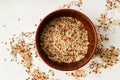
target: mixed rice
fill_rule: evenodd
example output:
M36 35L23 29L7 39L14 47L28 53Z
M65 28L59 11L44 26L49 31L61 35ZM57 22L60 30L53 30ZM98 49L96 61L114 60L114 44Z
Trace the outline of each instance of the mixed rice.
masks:
M56 61L61 63L62 62L66 63L75 62L80 60L85 57L85 54L87 54L88 46L89 44L88 39L88 35L87 31L82 23L76 19L71 17L59 17L57 18L56 18L49 22L45 27L41 35L40 39L42 48L44 51L48 56L51 60Z

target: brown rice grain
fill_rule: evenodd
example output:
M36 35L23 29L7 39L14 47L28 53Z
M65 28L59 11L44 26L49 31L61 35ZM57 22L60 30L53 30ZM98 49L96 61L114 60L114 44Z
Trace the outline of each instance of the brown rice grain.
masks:
M71 17L60 17L56 18L47 24L44 29L41 35L40 39L42 48L44 51L48 56L51 60L56 61L60 63L62 62L67 63L79 61L81 59L85 57L85 54L87 54L88 44L89 46L88 37L87 29L86 31L85 28L83 24L79 21L78 20Z

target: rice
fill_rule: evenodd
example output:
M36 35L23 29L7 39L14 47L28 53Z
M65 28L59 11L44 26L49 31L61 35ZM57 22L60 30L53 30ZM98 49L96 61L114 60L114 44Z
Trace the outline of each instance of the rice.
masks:
M87 31L82 23L76 19L71 17L60 17L56 18L51 21L47 24L42 32L41 36L40 37L40 44L42 48L44 51L52 61L56 61L60 63L62 62L65 63L69 63L78 61L84 58L87 53L89 43L88 40L88 35Z

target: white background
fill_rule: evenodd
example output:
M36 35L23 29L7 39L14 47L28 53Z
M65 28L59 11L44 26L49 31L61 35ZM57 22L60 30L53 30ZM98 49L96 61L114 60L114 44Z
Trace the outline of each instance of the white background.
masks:
M34 24L39 24L41 18L43 18L49 13L57 9L59 8L57 7L74 0L0 0L0 42L6 41L14 34L18 34L23 31L24 32L30 31L34 31L38 28L35 28ZM11 57L9 52L6 50L6 46L2 45L0 45L0 80L25 80L28 76L23 67L14 62L11 62L9 61ZM93 22L95 24L97 24L96 18L103 12L105 11L105 4L106 4L105 0L83 0L83 5L81 6L82 10L81 11L87 15ZM102 71L102 73L98 75L96 74L91 74L86 77L87 78L83 78L80 80L120 80L119 76L120 72L120 63L117 64L110 68ZM113 45L114 45L119 48L120 48L120 36L119 38L120 32L120 27L116 26L118 27L114 27L115 32L114 35L112 31L110 31L108 32L110 36L110 41L107 43L105 43L106 46ZM63 75L64 71L61 71L55 70L55 77L60 79L61 80L73 80L73 78L69 77L64 74ZM37 63L42 67L40 68L43 72L51 68L48 66L43 62L39 63L41 64ZM120 10L119 8L116 12L116 16L120 15ZM120 20L120 17L116 17L116 18ZM6 61L3 60L6 58ZM18 20L20 17L20 21ZM6 27L3 26L6 25ZM88 62L87 66L89 64ZM85 68L84 66L83 68Z

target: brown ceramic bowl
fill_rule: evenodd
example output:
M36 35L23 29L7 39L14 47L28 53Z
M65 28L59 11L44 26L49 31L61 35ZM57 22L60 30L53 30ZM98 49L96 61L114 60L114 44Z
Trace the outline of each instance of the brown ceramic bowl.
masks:
M72 9L59 9L61 10L57 10L49 14L43 19L38 27L36 34L36 44L37 50L40 56L47 65L51 66L51 67L56 69L65 71L78 69L79 68L83 66L91 59L95 52L97 44L97 35L95 27L91 21L87 16L80 12ZM88 47L88 51L84 58L76 62L68 63L61 63L55 62L49 59L48 57L41 48L40 41L41 31L42 33L43 29L46 25L47 24L52 20L57 17L61 17L62 16L70 16L79 20L84 24L86 29L88 32L88 39L89 43L90 43Z

